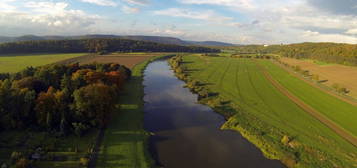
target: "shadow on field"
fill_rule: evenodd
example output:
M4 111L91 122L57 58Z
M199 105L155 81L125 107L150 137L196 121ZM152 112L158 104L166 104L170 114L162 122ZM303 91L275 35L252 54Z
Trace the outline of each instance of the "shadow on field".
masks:
M190 64L195 62L192 61L183 61L180 63L185 64Z
M97 163L97 168L111 167L142 167L141 163L143 155L144 155L143 150L144 143L147 136L143 128L142 121L143 113L142 115L143 108L142 106L143 102L142 98L143 96L141 82L141 78L139 77L133 76L129 82L125 86L125 88L121 94L119 102L121 105L112 116L110 123L105 131L101 152L98 158Z
M189 72L187 73L200 71L203 69L188 69L184 71L187 72Z

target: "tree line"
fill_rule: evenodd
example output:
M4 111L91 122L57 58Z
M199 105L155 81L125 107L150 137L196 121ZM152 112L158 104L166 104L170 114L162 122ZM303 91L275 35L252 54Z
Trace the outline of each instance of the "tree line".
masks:
M15 42L11 43L6 43L0 44L0 54L32 53L49 53L53 52L64 53L70 53L87 52L94 53L117 52L184 52L203 53L220 52L220 50L205 47L191 46L184 46L167 44L163 44L151 42L130 40L126 39L113 38L111 39L91 39L69 40L58 40L36 41Z
M36 68L30 67L18 73L9 75L2 75L0 79L0 131L5 131L11 129L27 129L45 131L66 135L73 133L80 136L92 127L101 128L105 127L109 120L110 114L113 112L118 101L118 94L123 85L131 76L131 71L125 67L118 64L91 64L85 65L73 64L71 65L52 65Z
M346 65L357 66L357 45L350 44L328 43L299 43L301 44L279 45L273 45L265 47L261 45L253 45L234 47L235 50L240 53L247 53L251 54L255 53L268 54L275 54L280 55L284 57L287 57L299 59L311 59L318 60L323 62L332 63L342 64Z

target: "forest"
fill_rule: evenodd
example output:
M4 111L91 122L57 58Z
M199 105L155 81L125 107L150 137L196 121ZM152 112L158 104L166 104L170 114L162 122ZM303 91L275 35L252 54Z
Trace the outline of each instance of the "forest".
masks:
M321 61L329 63L335 63L354 66L357 66L357 45L350 44L330 43L299 43L301 44L279 45L273 45L265 47L261 45L253 45L236 47L235 49L242 53L252 53L273 54L277 54L286 57L301 59L312 59Z
M131 76L131 71L125 67L118 64L90 64L86 65L73 64L69 65L51 65L35 68L30 67L20 72L9 75L2 75L0 79L0 131L4 131L12 129L29 129L35 131L44 131L61 136L65 136L71 134L82 136L85 132L91 128L104 128L108 123L110 116L118 102L118 95L123 85Z
M163 44L151 42L130 40L126 39L113 38L103 39L93 39L71 40L58 40L36 41L28 41L22 42L6 43L0 44L0 53L3 54L30 53L75 53L84 52L95 53L118 52L184 52L203 53L218 52L221 50L203 47L193 46L183 46L179 45Z

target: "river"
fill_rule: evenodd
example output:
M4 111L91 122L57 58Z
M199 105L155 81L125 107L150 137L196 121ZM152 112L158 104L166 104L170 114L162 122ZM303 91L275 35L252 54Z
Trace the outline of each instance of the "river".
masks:
M149 64L145 71L144 83L145 87L145 108L144 125L146 130L155 133L150 139L150 150L153 156L162 167L169 168L283 168L282 162L275 160L270 160L264 157L261 151L235 131L220 130L220 127L225 121L224 117L214 112L211 108L197 103L197 95L193 94L186 88L184 88L184 82L176 78L170 68L166 60L159 60Z

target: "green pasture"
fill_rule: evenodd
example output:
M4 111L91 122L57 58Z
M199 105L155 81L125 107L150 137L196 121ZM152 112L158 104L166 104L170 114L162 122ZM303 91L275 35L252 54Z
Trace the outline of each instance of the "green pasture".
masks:
M311 158L312 152L307 150L306 147L315 149L336 159L332 162L339 162L339 164L348 167L354 164L357 154L357 148L353 146L309 114L303 110L277 90L264 76L257 64L251 59L242 59L226 57L207 57L199 55L183 56L184 65L188 69L189 78L198 80L203 83L211 91L219 94L222 99L231 101L231 106L241 112L233 117L236 123L232 125L238 125L242 123L248 123L252 128L246 129L259 130L255 132L262 132L262 136L266 137L274 143L279 143L283 135L287 135L292 138L297 142L303 144L306 148L297 148L296 157L317 166L327 166L322 162L315 161L321 158ZM285 77L289 75L278 67L266 60L260 62L269 67L270 71L276 79L287 83L289 89L295 94L315 108L344 127L352 132L356 131L357 123L352 121L357 117L356 108L351 106L312 87L305 86L302 81L292 77ZM254 120L250 121L243 121L243 114L252 115ZM308 156L304 153L310 153Z
M27 67L31 66L35 67L53 63L64 60L68 59L85 55L85 53L72 53L70 54L32 54L12 55L0 55L0 73L12 73L17 72Z

